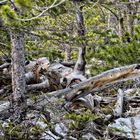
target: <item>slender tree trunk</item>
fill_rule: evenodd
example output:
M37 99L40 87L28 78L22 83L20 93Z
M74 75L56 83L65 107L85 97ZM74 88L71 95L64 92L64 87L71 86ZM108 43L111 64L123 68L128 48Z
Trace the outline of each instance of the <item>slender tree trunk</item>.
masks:
M127 6L127 14L128 12L127 17L127 22L128 22L127 26L128 24L127 29L128 31L131 36L133 36L134 32L134 21L135 17L137 14L139 6L139 3L129 3ZM128 1L131 2L131 0Z
M85 34L84 19L83 13L82 10L83 6L78 7L80 6L78 6L78 2L75 2L76 12L77 29L77 33L81 40L81 42L82 42L80 47L79 48L79 54L78 59L75 66L74 70L79 72L83 74L85 73L85 64L86 66L85 55L86 47L84 43L83 42L82 38Z
M115 16L109 11L108 16L108 21L107 19L108 23L108 29L112 30L112 33L115 34L116 34L116 26L117 20Z
M140 3L136 3L136 17L139 17L140 11ZM135 25L140 24L140 20L137 18L135 18L134 23Z
M23 116L25 111L26 105L26 101L25 97L26 87L25 77L24 56L23 38L23 34L18 32L11 31L10 35L11 37L12 50L11 54L12 60L12 91L13 89L12 98L12 105L11 103L13 110L13 119L16 121L14 122L18 122L22 121Z
M133 9L132 4L128 4L127 7L128 12L127 16L127 20L128 22L127 27L128 31L131 36L133 35L133 26L134 22L133 13Z
M71 60L71 49L69 45L68 44L64 44L65 46L64 45L65 49L65 59L63 59L67 62L70 62Z
M124 26L124 18L122 17L120 17L118 23L119 21L118 26L118 34L121 39L122 39L123 35L125 31Z
M72 50L69 44L65 43L64 46L65 44L64 48L65 46L65 60L66 62L70 62L71 60L71 52ZM70 38L72 36L73 30L73 22L71 23L67 26L67 36Z
M118 20L117 18L118 24L118 35L122 41L122 38L124 34L125 31L124 26L124 12L123 8L124 10L124 5L120 4L118 0L116 0L115 7L116 11L117 9Z

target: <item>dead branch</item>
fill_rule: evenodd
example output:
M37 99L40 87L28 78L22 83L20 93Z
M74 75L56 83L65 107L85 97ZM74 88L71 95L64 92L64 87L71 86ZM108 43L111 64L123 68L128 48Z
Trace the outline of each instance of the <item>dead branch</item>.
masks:
M0 70L4 70L3 69L8 67L9 65L10 67L10 63L5 63L1 65L0 66Z
M114 111L114 116L121 117L123 112L123 106L124 96L124 92L120 89L119 88L118 93L117 100Z
M61 62L59 63L67 67L74 67L75 66L75 62L67 62L63 61L65 62Z
M49 89L49 84L48 80L46 80L41 83L29 85L27 87L28 92L29 91L34 90L32 91L37 90Z

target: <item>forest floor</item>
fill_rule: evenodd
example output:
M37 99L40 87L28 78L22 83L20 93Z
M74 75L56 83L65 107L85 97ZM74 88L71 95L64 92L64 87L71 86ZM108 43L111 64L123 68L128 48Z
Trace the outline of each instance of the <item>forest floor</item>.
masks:
M8 140L19 139L54 140L92 140L109 140L111 139L116 140L121 139L136 140L140 139L140 88L139 68L137 64L110 70L88 79L78 72L73 71L73 65L67 66L59 62L55 62L48 64L49 62L43 58L35 61L40 62L40 67L33 71L36 63L32 62L26 65L27 99L27 104L28 106L25 118L23 120L20 124L15 124L13 120L11 120L10 115L11 106L10 105L10 95L12 91L11 87L10 64L2 64L0 67L0 139Z

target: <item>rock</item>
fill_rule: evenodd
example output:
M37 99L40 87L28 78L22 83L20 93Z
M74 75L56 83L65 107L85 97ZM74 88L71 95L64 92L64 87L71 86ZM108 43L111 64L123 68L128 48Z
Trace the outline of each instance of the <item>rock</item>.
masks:
M10 106L10 103L6 101L1 101L0 104L0 112L4 111L6 109Z
M78 140L78 139L71 136L70 137L69 135L68 140ZM63 139L66 140L68 139Z
M42 140L60 140L60 137L55 136L49 129L48 131L46 131L43 133L41 138L39 139Z
M84 135L81 137L85 140L98 140L95 138L96 137L92 135L94 134L88 133Z
M55 130L57 133L63 135L61 136L65 136L68 130L64 124L62 123L57 123L55 126Z
M134 117L124 118L120 118L114 121L116 122L112 124L109 124L109 131L113 131L115 133L116 133L122 136L123 138L123 136L129 138L136 139L140 139L140 115L138 115ZM116 130L114 131L112 130Z

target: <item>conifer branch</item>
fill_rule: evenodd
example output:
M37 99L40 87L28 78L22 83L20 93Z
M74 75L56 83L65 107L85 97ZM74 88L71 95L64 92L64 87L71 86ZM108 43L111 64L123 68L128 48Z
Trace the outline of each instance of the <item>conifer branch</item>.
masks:
M20 21L30 21L36 19L40 17L47 11L50 9L58 6L65 2L65 0L63 0L60 2L56 4L57 0L56 0L51 4L53 5L51 5L44 10L38 15L34 17L26 19L15 18Z

